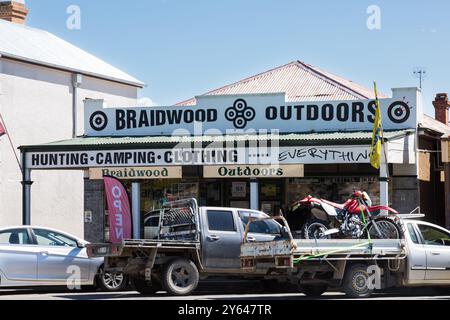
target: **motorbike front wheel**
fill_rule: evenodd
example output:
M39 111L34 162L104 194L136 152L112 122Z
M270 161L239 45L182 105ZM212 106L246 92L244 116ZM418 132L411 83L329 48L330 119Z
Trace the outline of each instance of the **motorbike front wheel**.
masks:
M306 222L303 228L302 233L304 239L331 239L331 235L325 235L324 233L329 230L328 225L327 227L327 222L317 219L313 219Z
M375 220L371 222L367 229L371 239L401 239L402 234L400 229L398 225L393 221L387 218L381 218ZM376 223L376 228L375 226ZM367 231L366 234L367 236Z

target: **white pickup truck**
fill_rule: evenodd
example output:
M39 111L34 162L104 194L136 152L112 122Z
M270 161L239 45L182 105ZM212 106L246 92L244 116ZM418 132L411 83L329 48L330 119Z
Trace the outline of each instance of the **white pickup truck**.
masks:
M287 237L283 240L263 242L250 242L245 239L241 247L241 267L250 274L265 274L265 277L283 282L287 281L299 285L303 292L309 296L321 296L329 287L340 288L350 297L369 297L375 290L396 287L430 286L440 288L450 288L450 231L435 225L417 220L401 219L401 225L405 239L393 240L307 240L293 239L291 232L287 227Z

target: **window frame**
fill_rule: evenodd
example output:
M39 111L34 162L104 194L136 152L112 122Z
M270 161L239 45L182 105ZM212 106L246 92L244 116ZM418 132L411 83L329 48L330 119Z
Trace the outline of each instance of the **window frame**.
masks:
M78 239L66 234L55 230L51 230L42 228L32 228L34 243L37 246L49 247L56 248L77 248L78 246ZM53 233L67 238L75 242L75 246L55 246L40 244L38 243L36 231L44 231L48 233Z
M208 231L211 232L218 232L233 233L237 233L238 231L237 224L235 220L235 217L234 210L230 210L222 209L224 210L216 209L207 209L206 212L206 216ZM223 212L229 213L232 215L231 216L233 224L233 230L217 230L211 229L210 225L209 212L220 212L225 213Z
M443 244L433 244L427 243L420 228L420 226L423 226L429 228L434 229L440 232L448 235L448 236L450 240L450 233L447 231L437 227L438 226L433 226L426 224L421 224L417 223L416 226L416 231L419 235L422 243L424 245L438 247L450 247Z
M239 210L238 213L238 217L242 223L244 230L245 231L247 224L244 223L243 218L250 219L251 214L255 214L257 216L254 218L258 219L265 218L265 216L270 217L262 212L260 212L249 210ZM272 221L273 221L280 226L280 230L279 228L280 233L263 233L251 232L249 229L249 234L262 235L266 235L275 236L280 234L282 229L281 230L282 226L277 221L273 220L271 220ZM270 220L264 220L260 222L269 223L266 221L270 221Z
M4 244L0 244L0 245L19 246L29 246L34 245L34 239L32 233L30 232L30 228L24 227L26 228L13 228L5 229L0 231L0 234L9 232L11 233L15 231L24 231L27 235L27 237L28 243L24 244L9 244L11 243Z

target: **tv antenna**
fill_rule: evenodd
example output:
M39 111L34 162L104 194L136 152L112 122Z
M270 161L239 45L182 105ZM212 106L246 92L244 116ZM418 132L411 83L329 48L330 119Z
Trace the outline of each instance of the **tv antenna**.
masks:
M427 73L425 69L426 68L421 67L417 67L413 72L414 76L419 79L419 86L421 90L422 88L422 84Z

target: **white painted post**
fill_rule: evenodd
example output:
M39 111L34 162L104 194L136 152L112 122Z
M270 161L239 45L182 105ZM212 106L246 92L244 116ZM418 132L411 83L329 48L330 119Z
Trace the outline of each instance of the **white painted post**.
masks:
M380 177L380 205L387 206L389 205L389 169L388 167L389 165L385 155L389 152L387 148L386 153L382 151L381 156ZM388 147L387 143L383 145L383 149Z
M254 179L253 178L250 182L250 209L255 210L259 210L259 184L258 180Z
M133 234L133 238L136 239L140 239L141 237L141 184L139 183L132 183L132 214Z

